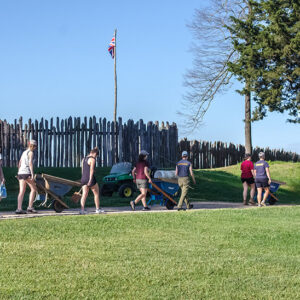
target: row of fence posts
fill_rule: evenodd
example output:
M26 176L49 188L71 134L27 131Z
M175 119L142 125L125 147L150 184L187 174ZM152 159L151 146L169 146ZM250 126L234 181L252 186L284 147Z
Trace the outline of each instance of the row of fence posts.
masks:
M92 148L98 147L100 151L97 161L97 166L100 167L112 166L114 163L124 161L134 162L137 158L140 150L145 149L150 153L149 158L151 163L165 167L169 167L177 158L178 133L176 124L149 122L146 125L142 119L137 122L130 120L126 123L122 124L122 118L119 118L115 128L114 123L101 118L97 119L95 116L90 118L84 117L83 119L70 117L66 119L51 118L50 121L42 119L33 121L30 118L27 124L23 125L23 119L15 120L13 124L0 120L0 144L4 166L17 166L20 157L27 145L30 139L35 139L39 145L35 153L35 165L39 167L79 167L83 157L87 155Z
M3 165L11 167L17 166L19 160L30 139L35 139L38 143L38 147L35 153L35 165L39 167L79 167L83 157L87 155L91 149L97 146L100 150L100 154L97 160L97 167L111 166L115 163L124 161L135 162L141 149L145 149L150 153L149 158L151 165L162 168L174 167L184 150L188 151L189 158L194 168L199 169L223 167L235 164L242 161L245 153L245 147L241 145L235 145L231 143L198 141L189 141L185 139L178 142L178 132L176 124L149 122L128 120L125 124L120 117L115 128L114 123L101 118L97 119L95 116L89 118L71 117L64 119L37 120L33 121L29 119L28 123L23 125L23 119L15 120L13 124L0 120L0 152L3 158ZM267 160L294 161L300 161L300 155L282 150L263 149L258 147L253 150L252 159L258 161L258 152L265 151Z
M179 154L183 151L187 151L189 155L189 158L193 165L194 169L202 169L224 167L236 164L243 161L245 153L245 147L242 145L235 145L231 143L216 142L198 141L189 141L186 139L184 139L179 142ZM252 152L252 160L257 162L259 152L264 152L267 160L276 161L274 160L283 161L287 161L300 162L300 155L296 153L292 152L288 152L283 150L255 147Z

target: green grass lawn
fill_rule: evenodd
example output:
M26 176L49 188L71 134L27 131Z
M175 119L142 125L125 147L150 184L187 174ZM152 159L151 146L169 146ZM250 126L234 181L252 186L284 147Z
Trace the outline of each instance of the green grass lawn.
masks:
M229 167L215 169L199 170L195 170L195 174L197 183L190 192L191 201L217 201L242 202L242 185L240 179L240 164ZM300 163L284 162L270 162L270 166L271 178L287 182L287 185L279 187L278 196L280 203L300 203ZM15 177L17 170L16 168L4 168L5 176L7 181L8 199L3 199L0 205L1 210L13 210L16 208L18 189L18 182ZM56 176L73 180L78 180L81 176L81 168L38 168L35 173L41 172ZM125 206L129 205L128 199L120 198L117 193L112 197L102 197L101 202L101 206L105 207L110 206ZM110 168L96 168L96 176L100 184L103 177L109 173ZM78 204L74 206L69 199L74 190L66 196L66 202L72 207L78 207ZM93 206L94 204L91 195L87 201L87 206ZM28 200L28 193L24 201L24 207L26 207Z
M268 207L243 210L209 210L167 213L137 213L133 214L50 217L28 219L0 220L0 299L7 299L300 299L300 207Z

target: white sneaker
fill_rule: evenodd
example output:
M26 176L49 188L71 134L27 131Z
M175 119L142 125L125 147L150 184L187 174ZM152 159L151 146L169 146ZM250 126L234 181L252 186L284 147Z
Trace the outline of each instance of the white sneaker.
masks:
M265 201L262 201L261 204L261 206L266 206Z
M260 204L258 204L258 207L262 207L262 205Z
M87 213L87 211L85 210L80 210L79 214L82 215L88 214Z
M96 209L95 213L98 214L106 212L102 209L100 208L99 208L100 209Z

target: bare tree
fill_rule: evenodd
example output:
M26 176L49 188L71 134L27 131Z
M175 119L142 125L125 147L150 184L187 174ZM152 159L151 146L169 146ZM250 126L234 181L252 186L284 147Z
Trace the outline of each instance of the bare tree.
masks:
M228 64L237 60L238 54L235 50L232 41L232 35L228 28L232 23L231 16L245 21L248 16L249 9L248 0L210 0L211 5L208 7L197 9L193 21L188 26L193 33L194 41L192 47L192 51L194 55L193 64L193 68L187 71L185 75L185 84L188 89L183 101L186 110L183 114L185 118L187 127L192 131L198 127L202 122L205 115L216 95L224 92L231 86L233 74L229 71ZM252 149L251 128L251 101L250 92L245 95L245 143L246 151L251 153ZM247 81L245 85L247 88Z

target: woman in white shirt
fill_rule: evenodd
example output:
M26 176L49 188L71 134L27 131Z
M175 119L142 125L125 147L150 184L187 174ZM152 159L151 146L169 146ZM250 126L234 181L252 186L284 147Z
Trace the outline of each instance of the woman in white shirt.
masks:
M33 151L37 148L37 142L34 140L30 140L28 147L22 154L21 158L19 162L18 175L19 184L18 207L15 214L37 213L37 211L33 208L33 204L37 190L37 188L34 180L33 159L34 155ZM26 189L27 184L30 188L29 203L27 211L22 210L22 205L24 196Z

